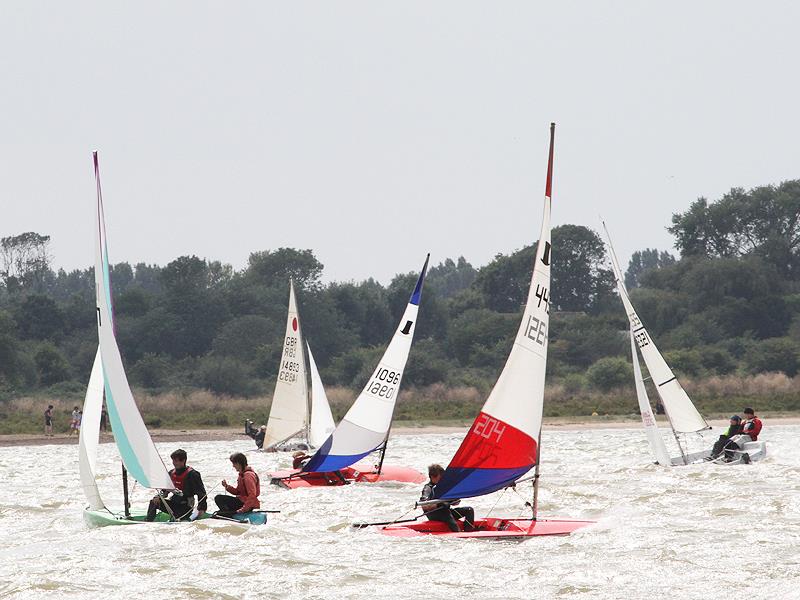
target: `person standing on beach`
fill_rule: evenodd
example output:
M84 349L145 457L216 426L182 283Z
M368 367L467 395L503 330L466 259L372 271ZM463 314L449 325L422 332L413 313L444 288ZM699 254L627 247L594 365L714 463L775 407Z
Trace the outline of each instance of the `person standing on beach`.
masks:
M78 406L75 406L71 414L71 418L70 427L68 434L71 437L73 433L78 433L80 416L80 412Z
M44 421L45 437L53 437L52 426L52 413L53 405L48 405L47 409L44 412Z
M108 414L107 410L105 406L103 406L101 411L100 422L100 427L101 431L106 432L108 423Z

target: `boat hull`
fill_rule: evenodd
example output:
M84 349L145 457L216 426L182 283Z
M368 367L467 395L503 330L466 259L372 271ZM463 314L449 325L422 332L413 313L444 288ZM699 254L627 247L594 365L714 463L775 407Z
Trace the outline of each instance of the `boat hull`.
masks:
M767 453L767 447L766 442L762 441L746 442L740 451L735 451L731 460L726 460L723 456L711 461L711 450L708 449L698 452L691 453L686 455L686 461L681 457L673 457L671 460L673 466L682 466L686 464L708 463L724 465L730 465L747 464L758 461L766 457Z
M109 526L146 524L145 512L132 512L128 518L122 513L105 510L91 510L87 508L83 512L84 522L90 527L100 527ZM220 520L235 521L244 525L266 524L267 519L265 513L255 512L238 514L231 518L225 518ZM191 521L171 521L168 513L158 513L154 522L173 525L189 523ZM198 518L198 520L219 519L211 514L205 513Z
M304 473L299 470L291 470L269 473L270 483L289 489L294 489L308 487L326 487L346 485L352 483L373 483L386 481L422 484L426 479L422 473L413 469L405 467L386 465L382 467L381 473L376 473L371 465L358 464L335 472L318 472Z
M487 518L475 520L476 530L469 532L465 531L457 532L450 531L446 524L438 521L426 521L403 525L391 525L379 528L381 534L396 537L416 537L428 535L456 538L474 538L479 539L502 538L520 538L546 536L564 536L595 523L591 521L564 519L516 519Z

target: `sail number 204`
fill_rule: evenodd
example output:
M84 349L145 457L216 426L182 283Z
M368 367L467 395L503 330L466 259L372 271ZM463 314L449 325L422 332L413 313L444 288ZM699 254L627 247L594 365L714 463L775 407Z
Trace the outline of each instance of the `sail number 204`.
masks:
M499 443L502 436L506 429L506 424L498 420L493 418L486 414L482 414L480 418L474 424L472 431L475 435L479 435L484 438L490 438L490 436L496 436L495 442Z

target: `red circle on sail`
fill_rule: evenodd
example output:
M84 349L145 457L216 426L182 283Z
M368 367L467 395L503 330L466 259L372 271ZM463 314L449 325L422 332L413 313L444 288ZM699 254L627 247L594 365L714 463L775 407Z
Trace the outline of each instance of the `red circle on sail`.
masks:
M292 323L292 327L294 331L297 331L298 328L297 319L298 318L294 317Z

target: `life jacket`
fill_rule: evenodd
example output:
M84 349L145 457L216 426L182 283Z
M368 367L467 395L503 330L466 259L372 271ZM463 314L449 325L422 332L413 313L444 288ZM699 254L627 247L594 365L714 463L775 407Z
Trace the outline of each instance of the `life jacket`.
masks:
M251 472L255 477L255 483L256 491L255 495L257 499L260 495L260 480L257 473L249 466L240 474L241 482L241 486L240 488L243 492L243 497L246 492L246 486L244 482L244 473Z
M186 478L193 469L187 466L183 473L177 474L175 469L169 471L169 475L173 483L178 490L183 491Z

